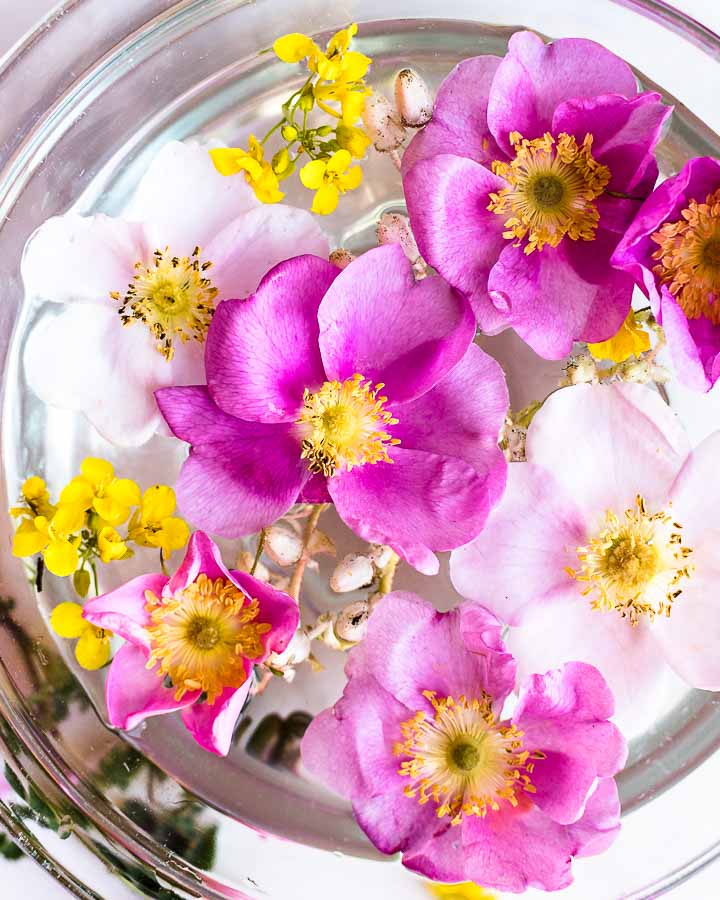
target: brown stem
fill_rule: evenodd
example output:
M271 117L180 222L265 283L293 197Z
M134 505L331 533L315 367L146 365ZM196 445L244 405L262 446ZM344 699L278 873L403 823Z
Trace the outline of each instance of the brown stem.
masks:
M306 521L303 536L303 552L295 567L288 589L288 594L298 602L304 573L305 569L310 558L307 552L308 545L322 512L326 509L328 504L317 504Z
M388 152L388 155L393 164L398 171L401 171L402 165L402 158L400 154L397 149Z

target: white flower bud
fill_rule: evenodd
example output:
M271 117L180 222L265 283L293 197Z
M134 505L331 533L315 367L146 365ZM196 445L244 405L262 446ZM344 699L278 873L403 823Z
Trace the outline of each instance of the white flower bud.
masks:
M381 215L377 228L377 234L379 245L398 243L411 263L415 263L421 256L407 216L397 213L386 213Z
M272 525L266 532L264 550L271 559L280 566L286 567L294 565L300 558L303 552L303 543L301 538L292 530L281 525Z
M358 554L348 554L336 567L332 574L330 581L330 588L337 593L346 593L361 588L370 584L374 577L374 569L371 560L366 556Z
M566 378L563 383L567 385L575 385L587 383L597 383L599 379L597 367L592 357L588 354L581 355L570 358L565 368Z
M526 446L527 430L519 426L511 426L507 432L507 445L505 453L508 461L515 462L522 462L526 460Z
M349 251L343 248L339 248L332 251L329 255L329 262L341 269L346 268L356 257Z
M358 600L345 607L338 615L334 627L334 631L337 638L348 643L357 643L364 639L367 630L369 614L368 602L364 600Z
M367 132L374 143L375 149L381 152L388 152L398 149L405 140L406 132L397 112L387 98L377 92L367 99L363 113L363 121Z
M652 380L652 375L651 364L647 360L641 359L633 359L623 363L619 374L623 380L642 384L646 384Z
M381 570L385 568L393 557L393 551L389 546L373 544L370 548L368 556L376 569Z
M664 366L655 364L652 368L652 381L661 384L667 383L671 379L672 375L669 369Z
M311 648L311 642L309 637L304 631L300 629L295 634L286 648L282 653L275 653L271 654L268 660L268 664L275 669L282 670L288 666L293 666L305 661L309 657Z
M433 111L433 98L427 85L420 75L410 68L405 68L398 73L395 80L395 103L403 124L408 127L417 128L424 126L430 121Z

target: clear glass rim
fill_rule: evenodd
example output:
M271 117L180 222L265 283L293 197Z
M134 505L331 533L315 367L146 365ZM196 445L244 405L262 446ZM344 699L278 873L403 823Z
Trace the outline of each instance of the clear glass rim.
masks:
M0 147L5 148L5 158L0 158L0 220L9 215L15 200L34 168L33 161L41 157L43 145L51 144L56 129L67 111L83 104L110 74L120 54L147 51L190 20L202 23L233 9L247 5L254 0L219 0L209 5L206 0L136 0L117 34L109 35L88 68L82 57L83 47L78 46L64 64L63 78L57 83L55 96L23 130L0 123ZM0 715L20 743L31 779L58 786L64 797L79 808L108 840L121 847L128 857L163 870L167 877L168 858L143 831L118 815L104 797L72 779L54 748L39 735L4 662L0 660ZM22 38L0 60L0 96L29 56L42 54L66 16L79 16L103 0L65 0L50 11L35 29ZM720 35L664 0L609 0L675 32L715 59L720 53ZM20 843L56 880L78 897L99 897L49 854L8 805L0 801L0 821ZM641 890L624 896L629 900L660 896L681 884L720 857L720 840L703 852ZM206 882L204 875L180 863L172 872L173 886L196 896L201 885L205 898L242 897L235 889ZM8 760L18 756L1 740L0 748ZM0 351L4 351L8 335L0 335ZM40 105L47 99L36 85ZM96 843L95 852L102 852Z

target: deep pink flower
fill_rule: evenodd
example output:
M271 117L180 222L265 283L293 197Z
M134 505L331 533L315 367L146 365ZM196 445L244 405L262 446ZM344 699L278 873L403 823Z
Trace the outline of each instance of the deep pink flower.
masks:
M229 571L223 564L218 547L202 532L192 534L184 561L171 579L162 574L141 575L119 588L86 602L83 615L87 620L124 638L126 642L115 654L106 679L106 698L109 721L116 727L131 730L147 717L181 710L185 726L203 748L221 756L228 754L235 725L246 701L252 681L252 666L263 662L271 652L283 652L296 630L299 622L298 606L291 597L241 571Z
M600 342L617 332L629 311L633 280L609 265L610 256L639 206L637 199L622 199L617 192L642 200L654 187L658 169L652 153L670 111L655 93L638 94L635 76L626 63L593 41L563 38L548 45L529 31L512 35L506 57L483 56L464 60L448 76L438 94L432 121L412 140L403 160L404 186L411 223L422 255L452 284L469 298L483 333L496 334L510 326L544 358L561 358L569 352L574 340Z
M552 891L571 884L571 857L598 854L609 846L619 830L619 801L613 777L626 759L626 743L612 722L613 698L601 675L591 666L575 662L525 681L511 719L502 718L503 705L515 683L515 662L502 645L499 622L481 606L469 602L444 615L415 595L397 592L384 598L371 616L366 640L350 653L346 670L349 678L341 700L313 720L302 742L302 759L307 771L351 802L356 819L376 847L385 853L402 852L404 865L437 881L475 881L489 887L518 893L530 886Z
M273 522L300 498L313 502L332 500L344 521L364 539L389 544L410 564L431 575L439 566L433 551L456 548L478 534L504 487L506 465L496 441L509 401L501 367L472 343L475 325L468 303L438 276L415 282L412 267L398 244L370 250L341 271L323 259L307 255L280 264L265 277L254 296L245 301L230 300L219 305L208 335L206 362L208 387L168 388L157 392L158 404L175 435L193 446L176 485L180 506L192 521L209 531L231 537L252 533Z
M677 175L663 182L645 202L612 257L612 264L631 274L649 298L655 315L665 332L672 360L680 380L694 390L708 391L720 377L720 161L707 157L690 160Z
M652 699L662 687L667 664L693 687L720 690L720 617L717 613L717 586L720 581L720 484L717 477L720 431L692 451L675 415L652 389L635 384L611 385L585 385L562 389L549 398L533 420L527 437L527 462L511 465L506 493L477 540L453 553L450 566L453 581L460 594L483 603L513 628L506 639L524 672L538 671L572 657L593 664L603 673L615 695L620 723L638 728L653 712Z

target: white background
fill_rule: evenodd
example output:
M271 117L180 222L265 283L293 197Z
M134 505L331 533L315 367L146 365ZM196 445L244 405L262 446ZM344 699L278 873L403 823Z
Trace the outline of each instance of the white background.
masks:
M0 861L0 897L4 900L57 900L69 896L59 887L34 863L25 859L14 862ZM0 0L0 57L55 4L52 0ZM673 900L715 900L720 897L720 863L716 865L672 893ZM720 0L674 0L674 5L712 28L720 33ZM114 889L110 882L104 900L119 900L127 896L126 890ZM708 83L707 90L714 93L713 101L719 104L720 98L717 93L717 84ZM552 2L552 0L540 0L540 2ZM688 77L692 77L692 72L688 72Z

